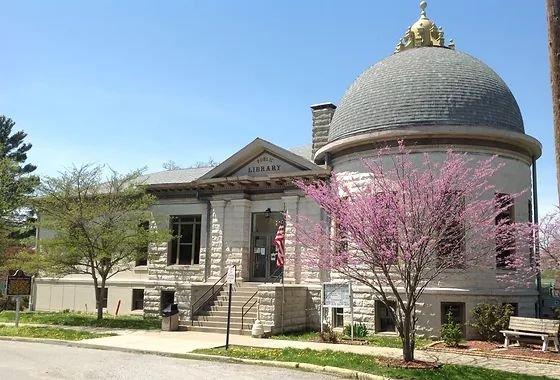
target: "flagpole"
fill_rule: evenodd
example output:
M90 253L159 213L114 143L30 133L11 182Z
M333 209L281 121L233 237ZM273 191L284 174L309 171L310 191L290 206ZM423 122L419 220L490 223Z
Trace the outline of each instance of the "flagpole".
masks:
M284 311L285 295L284 280L284 276L285 264L284 267L282 269L281 284L282 282L282 300L281 319L281 327L282 335L284 332Z

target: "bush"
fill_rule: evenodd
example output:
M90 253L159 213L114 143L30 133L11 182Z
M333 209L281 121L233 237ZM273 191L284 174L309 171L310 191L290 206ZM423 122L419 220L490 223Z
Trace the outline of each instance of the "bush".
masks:
M454 321L453 317L450 311L447 316L447 322L442 325L441 330L441 337L447 347L457 347L459 344L463 337L462 328L461 324Z
M471 313L471 318L469 325L478 333L482 340L489 341L499 341L503 335L499 331L508 329L509 319L512 315L514 310L512 306L508 304L504 305L498 305L483 303L474 307Z
M319 334L321 339L323 342L332 343L338 343L338 336L336 333L330 326L326 325L327 326L324 326L323 330L324 331Z
M366 337L368 333L367 326L363 323L354 323L354 337L360 338L364 338ZM351 336L351 325L347 325L344 327L343 334L346 336Z

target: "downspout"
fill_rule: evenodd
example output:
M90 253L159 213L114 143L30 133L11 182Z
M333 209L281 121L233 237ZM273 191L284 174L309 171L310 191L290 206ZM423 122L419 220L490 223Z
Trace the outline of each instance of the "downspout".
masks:
M540 258L539 239L538 230L537 230L534 244L535 262L538 267L538 270L536 278L536 282L538 294L537 305L537 317L541 319L542 311L542 297L541 293L542 287L542 280L540 270ZM539 221L538 210L538 205L537 182L537 171L536 160L535 156L532 156L532 184L533 206L533 223L537 225Z

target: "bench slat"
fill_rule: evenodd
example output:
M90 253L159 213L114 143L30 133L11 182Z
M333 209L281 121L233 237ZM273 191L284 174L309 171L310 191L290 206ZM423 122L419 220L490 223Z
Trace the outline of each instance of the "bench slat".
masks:
M524 331L538 333L544 333L554 335L558 334L560 327L560 320L549 320L532 318L516 317L510 317L509 325L508 329L513 330Z

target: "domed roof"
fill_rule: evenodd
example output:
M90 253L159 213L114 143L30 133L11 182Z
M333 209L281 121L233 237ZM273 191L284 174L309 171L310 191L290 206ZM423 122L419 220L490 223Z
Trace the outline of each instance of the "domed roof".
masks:
M328 142L357 134L384 130L426 126L442 126L483 127L503 129L511 131L524 132L523 121L517 102L504 81L488 66L479 60L459 51L443 47L417 47L396 53L372 66L359 76L344 95L333 117L329 132Z

